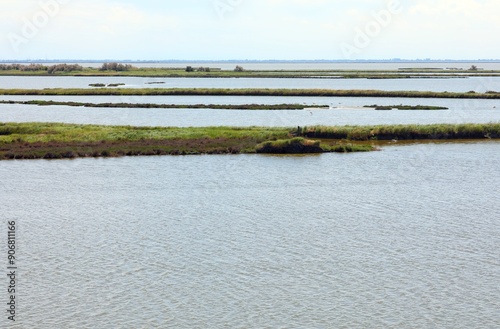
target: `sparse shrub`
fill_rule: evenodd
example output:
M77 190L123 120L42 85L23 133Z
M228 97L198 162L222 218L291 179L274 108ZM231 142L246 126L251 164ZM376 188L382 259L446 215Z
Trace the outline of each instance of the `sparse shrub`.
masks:
M47 68L47 72L50 74L52 74L56 72L66 72L79 71L83 70L83 67L77 64L56 64L58 65L54 65Z
M241 72L245 71L244 68L240 66L236 66L234 70L236 72Z
M114 62L110 63L104 63L100 69L98 70L103 71L127 71L134 68L132 65L128 64L124 65L125 64L121 64Z
M196 70L199 72L210 72L210 68L208 67L200 67Z

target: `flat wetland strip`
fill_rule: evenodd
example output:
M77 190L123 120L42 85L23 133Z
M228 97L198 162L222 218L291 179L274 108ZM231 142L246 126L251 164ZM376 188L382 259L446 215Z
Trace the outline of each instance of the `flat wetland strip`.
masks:
M37 100L32 100L30 101L0 101L0 104L20 104L27 105L50 106L65 106L82 107L105 108L151 108L174 109L216 109L239 110L302 110L308 108L329 108L329 105L315 105L293 104L241 104L237 105L225 104L195 104L191 105L181 104L165 104L143 103L94 103L72 102L49 101Z
M237 110L290 110L319 109L330 109L330 105L304 104L221 104L166 104L144 103L108 103L70 102L38 100L22 101L4 100L0 100L0 104L18 104L27 105L50 106L65 106L80 107L103 108L150 108L173 109L214 109ZM419 105L414 106L410 105L375 105L366 105L362 108L380 110L391 110L395 109L400 110L447 110L450 109L446 107Z
M329 139L345 139L355 141L384 140L449 140L472 139L496 139L500 138L500 123L490 123L486 124L442 124L420 125L389 125L367 126L314 126L301 128L301 136L310 138Z
M493 91L489 91L485 93L467 92L463 93L459 92L406 91L361 90L341 90L319 89L235 89L213 88L128 88L108 89L104 88L92 89L79 89L56 88L52 89L0 89L0 95L63 96L97 96L101 95L118 96L178 96L182 95L191 96L286 96L321 97L378 97L421 98L480 99L500 99L500 92Z
M394 109L401 110L447 110L450 108L437 106L415 105L417 106L407 105L379 105L373 104L375 105L367 105L363 107L366 108L373 108L376 110L390 110Z
M84 68L80 70L62 71L56 71L51 73L47 70L0 70L0 76L80 76L113 77L141 77L164 78L239 78L312 78L349 79L402 79L425 78L456 78L479 77L487 77L500 76L500 71L496 70L445 70L439 69L435 70L423 69L377 70L245 70L241 71L227 70L222 70L218 68L211 68L207 71L194 67L192 71L187 71L183 68L133 68L121 71L113 70L101 70L97 68Z
M0 159L46 159L88 157L102 157L144 155L230 154L251 153L307 153L367 151L375 149L369 141L388 140L425 140L496 139L500 138L500 123L476 124L398 125L329 127L325 126L299 127L294 128L240 127L206 127L194 128L85 125L50 123L0 123ZM310 139L320 139L321 143Z

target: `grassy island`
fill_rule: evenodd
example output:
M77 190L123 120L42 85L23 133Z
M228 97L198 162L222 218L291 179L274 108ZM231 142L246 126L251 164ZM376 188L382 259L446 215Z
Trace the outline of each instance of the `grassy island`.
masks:
M19 104L45 106L61 106L84 107L107 108L150 108L173 109L217 109L240 110L303 110L309 108L319 108L326 109L330 107L327 105L316 105L294 104L194 104L190 105L182 104L166 104L144 103L106 103L72 102L50 101L39 100L21 101L0 101L0 104Z
M369 142L376 140L432 140L455 139L485 139L500 138L500 123L481 124L439 125L355 126L329 127L320 126L289 128L244 127L207 127L193 128L84 125L49 123L0 123L0 159L44 159L146 155L228 154L251 153L310 153L371 151L377 148Z
M391 110L395 109L400 110L447 110L450 108L437 106L415 105L417 106L405 105L384 105L382 106L374 104L375 105L368 105L363 107L368 108L373 108L376 110Z

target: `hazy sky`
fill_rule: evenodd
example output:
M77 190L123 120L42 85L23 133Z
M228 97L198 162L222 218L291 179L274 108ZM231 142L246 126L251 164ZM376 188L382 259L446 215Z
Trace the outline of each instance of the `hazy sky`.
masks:
M140 1L84 0L1 0L0 28L3 33L0 40L0 59L155 59L206 59L210 60L225 59L384 59L390 58L477 59L500 58L500 18L500 0L255 0L144 0Z

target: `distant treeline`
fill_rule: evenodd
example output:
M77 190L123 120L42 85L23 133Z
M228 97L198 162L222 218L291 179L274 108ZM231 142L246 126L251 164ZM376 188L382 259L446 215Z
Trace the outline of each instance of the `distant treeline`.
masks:
M104 63L99 70L102 71L127 71L135 68L135 67L129 64L121 64L114 62L110 63Z
M30 72L43 71L47 71L48 74L52 74L56 72L66 72L79 71L83 70L83 67L77 64L58 64L50 66L46 66L41 64L31 64L27 65L19 64L0 64L0 71L17 71Z
M19 64L0 64L0 71L10 71L31 72L35 72L46 71L49 75L58 72L64 72L83 71L84 68L80 65L76 64L58 64L50 66L46 66L41 64L31 64L27 65ZM105 63L98 69L101 71L127 71L136 68L129 64L121 64L114 62L110 63Z

